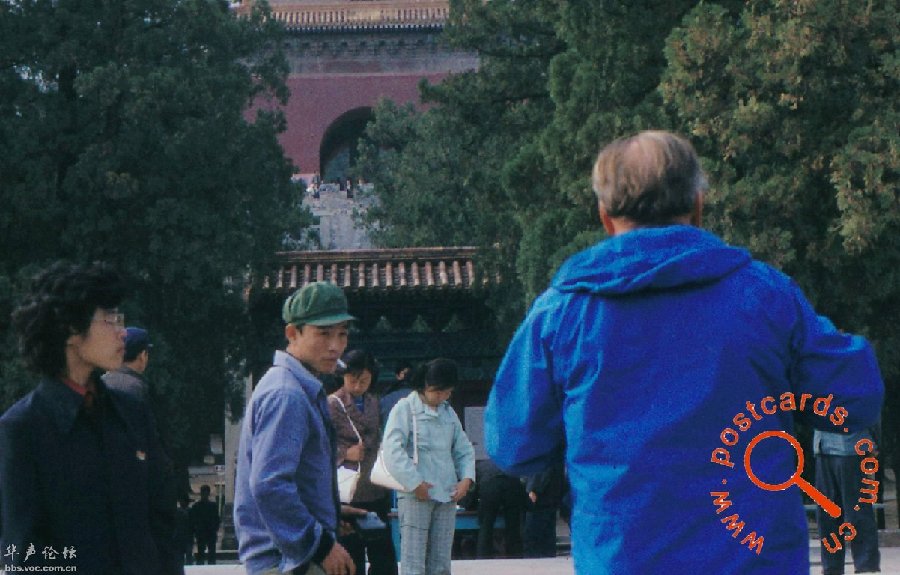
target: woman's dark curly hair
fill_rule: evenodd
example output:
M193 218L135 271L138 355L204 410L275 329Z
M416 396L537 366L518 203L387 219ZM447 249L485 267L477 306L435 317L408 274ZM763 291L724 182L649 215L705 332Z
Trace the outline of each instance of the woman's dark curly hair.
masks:
M20 352L27 367L33 372L50 377L57 377L64 373L66 366L65 347L69 336L87 332L96 309L115 309L124 298L125 286L122 276L108 265L98 262L88 265L80 265L63 262L57 262L32 278L28 291L20 304L12 314L12 325L18 336Z
M414 390L423 391L428 387L438 390L445 390L455 388L459 383L458 367L455 361L443 358L438 358L421 365L415 370L412 376L410 385Z

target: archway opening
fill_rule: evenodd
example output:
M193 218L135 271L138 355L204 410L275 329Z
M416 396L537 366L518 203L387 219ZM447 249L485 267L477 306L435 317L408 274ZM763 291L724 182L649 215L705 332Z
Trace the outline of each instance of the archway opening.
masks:
M350 169L356 161L358 144L368 122L374 119L371 107L361 107L346 112L340 116L328 127L323 136L320 148L320 172L322 176L322 181L328 183L344 183L349 176Z

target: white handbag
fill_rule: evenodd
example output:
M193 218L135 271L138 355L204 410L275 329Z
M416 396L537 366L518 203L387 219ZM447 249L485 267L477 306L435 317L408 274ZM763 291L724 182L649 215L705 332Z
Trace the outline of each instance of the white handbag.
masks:
M407 488L394 478L387 468L384 461L384 448L382 443L370 475L370 481L375 484L397 491L408 492L413 490ZM413 440L414 446L413 463L417 466L418 460L417 437L417 424L415 415L411 413L411 417L413 425Z
M358 483L360 476L360 469L361 465L357 462L357 469L353 469L343 466L337 467L337 479L340 502L348 504L352 502ZM340 398L335 398L347 417L354 432L357 436L360 443L364 442L354 424Z
M337 478L340 501L347 504L351 503L357 487L360 474L359 469L351 469L343 466L337 467Z

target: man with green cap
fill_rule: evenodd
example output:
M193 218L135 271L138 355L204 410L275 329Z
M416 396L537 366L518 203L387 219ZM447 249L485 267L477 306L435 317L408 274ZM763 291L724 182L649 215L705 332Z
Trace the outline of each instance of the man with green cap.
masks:
M318 376L333 373L348 341L348 324L356 318L348 314L346 297L338 286L326 282L316 282L303 287L288 298L283 307L287 345L285 351L276 351L273 364L257 385L245 414L238 456L234 517L239 544L239 555L249 575L303 574L354 575L354 564L348 553L336 540L340 509L335 482L334 438L326 396Z

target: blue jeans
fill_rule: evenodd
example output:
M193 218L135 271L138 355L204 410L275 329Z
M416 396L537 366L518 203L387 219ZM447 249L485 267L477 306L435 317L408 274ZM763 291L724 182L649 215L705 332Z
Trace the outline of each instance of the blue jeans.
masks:
M820 538L827 538L830 546L836 546L830 534L837 533L841 524L845 522L852 523L857 532L855 538L849 542L856 573L879 571L880 563L880 554L878 548L878 532L872 505L858 502L863 474L860 468L861 457L853 456L823 455L819 454L816 458L816 488L842 508L842 515L834 519L820 508L817 509L817 520ZM842 536L837 535L841 548L831 553L822 544L821 555L824 575L840 575L844 573L845 551L843 545L847 543Z

